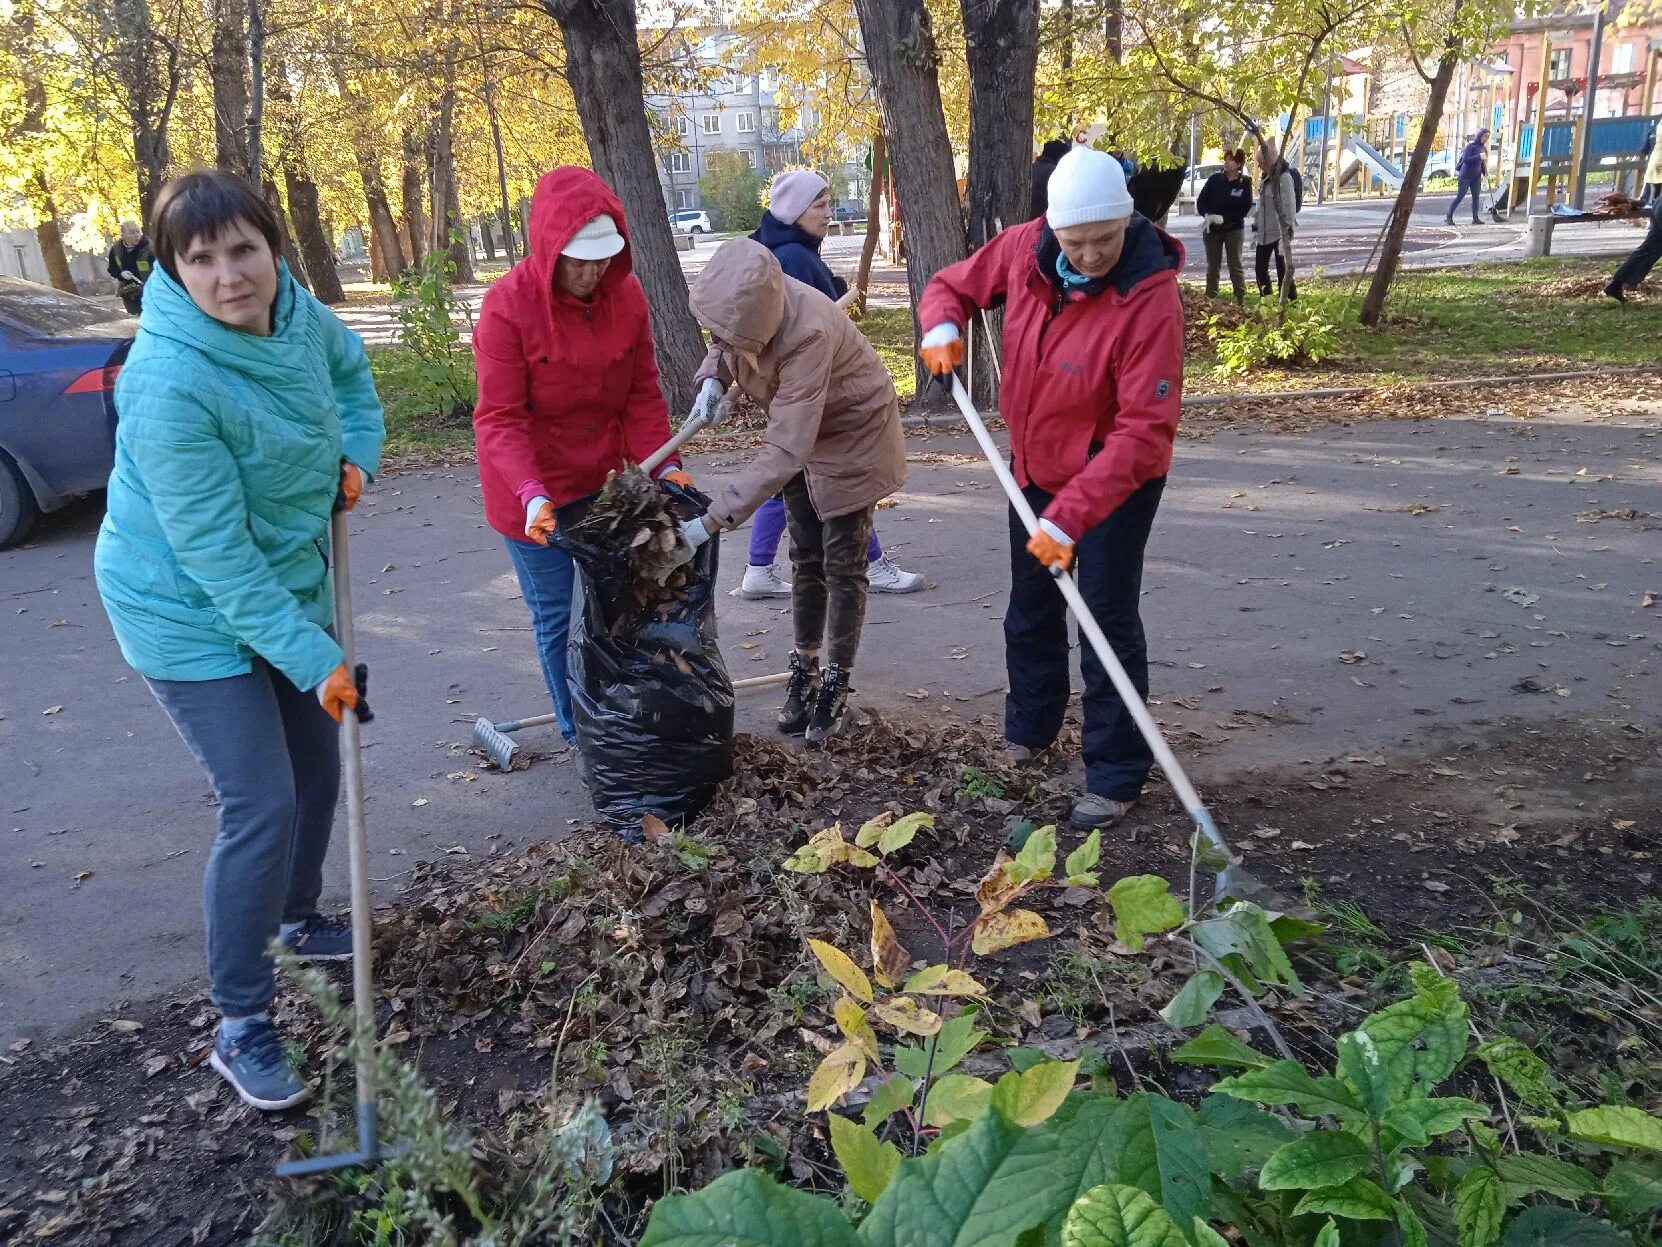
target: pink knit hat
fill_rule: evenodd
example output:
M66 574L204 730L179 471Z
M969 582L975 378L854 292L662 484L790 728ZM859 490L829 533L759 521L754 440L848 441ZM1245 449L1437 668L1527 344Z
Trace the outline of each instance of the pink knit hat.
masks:
M806 170L796 170L779 174L772 181L769 194L769 212L783 224L794 224L801 215L828 186L828 181L818 173Z

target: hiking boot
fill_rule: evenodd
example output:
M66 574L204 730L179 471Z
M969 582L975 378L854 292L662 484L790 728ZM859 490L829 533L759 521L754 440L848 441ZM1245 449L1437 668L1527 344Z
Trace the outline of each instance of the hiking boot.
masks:
M1004 741L1003 754L1005 760L1013 765L1024 766L1033 762L1040 750L1008 741Z
M790 659L790 671L786 689L786 698L777 720L779 729L783 734L794 736L803 734L809 723L820 689L820 675L817 658L809 658L793 650Z
M328 918L314 914L292 929L286 929L278 936L281 943L297 960L305 962L341 961L352 959L351 927L349 921Z
M1095 794L1087 793L1076 801L1072 810L1070 821L1075 828L1084 829L1111 828L1123 821L1135 805L1135 801L1126 802L1118 801Z
M867 564L869 591L881 593L904 594L915 592L925 587L925 578L921 574L906 572L900 569L884 555Z
M241 1099L250 1106L263 1111L279 1111L298 1105L310 1096L309 1088L291 1066L278 1033L268 1018L256 1017L222 1024L209 1059L211 1066L228 1081ZM233 1037L227 1037L226 1026L231 1028Z
M772 598L789 598L792 594L792 584L784 579L772 565L762 566L747 566L740 586L733 591L734 595L747 600L756 600Z
M808 744L818 746L840 731L845 717L850 686L850 673L833 664L828 666L819 688L805 733L805 739Z

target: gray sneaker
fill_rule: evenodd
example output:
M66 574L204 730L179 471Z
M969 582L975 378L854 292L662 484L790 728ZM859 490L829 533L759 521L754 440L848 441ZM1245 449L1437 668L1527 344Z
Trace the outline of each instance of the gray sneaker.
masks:
M250 1106L263 1111L285 1110L307 1100L311 1091L291 1066L275 1028L268 1019L242 1023L237 1040L229 1041L221 1029L208 1062L228 1081L241 1099Z
M305 920L298 929L280 936L280 942L298 960L306 962L337 961L351 960L352 954L351 926L348 921L328 918L315 914Z
M1076 801L1073 807L1070 820L1074 827L1081 829L1111 828L1122 822L1134 807L1136 801L1122 802L1094 794L1087 793Z

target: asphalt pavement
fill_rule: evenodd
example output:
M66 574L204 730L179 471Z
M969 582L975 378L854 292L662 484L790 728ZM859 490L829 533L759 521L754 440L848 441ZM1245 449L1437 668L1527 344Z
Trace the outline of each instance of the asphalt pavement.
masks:
M1501 412L1452 400L1427 421L1362 423L1294 435L1229 430L1183 439L1150 545L1144 594L1157 714L1187 742L1190 728L1210 741L1192 767L1203 790L1247 769L1302 767L1356 751L1423 748L1430 736L1504 718L1662 714L1655 676L1662 640L1662 575L1654 564L1662 505L1662 402L1586 422L1571 413ZM202 980L200 878L215 819L207 782L138 677L121 662L90 575L101 497L96 496L43 521L29 545L0 554L0 930L0 1042L65 1032L133 1000ZM538 759L527 771L490 773L465 749L472 715L510 718L547 710L524 609L500 538L484 525L471 466L387 476L367 491L351 522L361 656L369 662L377 721L364 732L373 878L382 896L420 859L485 855L555 835L591 815L569 759L548 729L525 734ZM1008 581L1004 507L992 475L965 438L910 439L911 479L878 527L894 558L930 578L928 592L873 599L857 672L858 704L997 720L1005 687L1000 624ZM783 670L790 639L786 604L719 598L723 649L735 677ZM767 731L777 688L742 700L741 730ZM746 534L725 538L723 584L737 583ZM330 854L328 902L345 901L344 854ZM706 479L738 461L735 454L704 453L691 468Z

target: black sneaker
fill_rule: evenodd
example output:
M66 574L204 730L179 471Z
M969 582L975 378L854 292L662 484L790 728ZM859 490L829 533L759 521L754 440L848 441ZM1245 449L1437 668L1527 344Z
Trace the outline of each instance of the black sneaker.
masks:
M311 915L296 930L280 935L280 942L301 962L346 961L352 958L352 932L349 920L327 918L321 915Z
M838 733L843 723L847 706L851 673L831 664L827 669L819 687L805 734L807 744L818 746Z
M820 689L820 672L817 658L809 658L793 650L790 660L790 673L784 706L779 713L777 721L780 732L790 736L802 735L807 727Z

